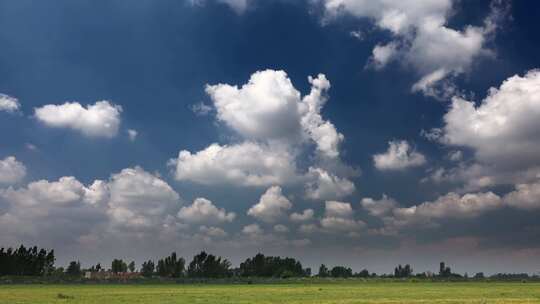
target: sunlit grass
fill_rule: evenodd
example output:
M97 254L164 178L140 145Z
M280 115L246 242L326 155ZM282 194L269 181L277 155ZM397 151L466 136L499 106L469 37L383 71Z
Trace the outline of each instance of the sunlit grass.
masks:
M343 282L339 283L252 285L123 285L8 285L0 286L0 303L93 303L106 304L129 303L283 303L318 303L322 304L339 303L540 303L540 283L485 283L481 282L457 283L436 283L422 282L418 283L374 282Z

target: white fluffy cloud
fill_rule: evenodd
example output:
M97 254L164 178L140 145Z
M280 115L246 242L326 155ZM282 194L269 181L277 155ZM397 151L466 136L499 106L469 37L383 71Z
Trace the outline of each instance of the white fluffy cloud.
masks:
M244 137L254 139L277 139L286 138L300 134L300 118L299 105L301 97L284 71L265 70L254 73L248 82L240 88L226 84L208 85L206 91L211 98L217 111L217 118Z
M328 232L342 232L355 233L367 225L362 221L354 219L354 212L350 204L348 203L333 201L326 201L325 204L325 213L324 217L320 220L320 224L323 229Z
M411 147L407 141L402 140L400 141L390 141L388 150L384 153L380 154L375 154L373 157L375 167L380 170L402 170L407 168L420 166L426 163L425 157L420 153L416 151Z
M307 198L314 200L325 200L342 198L351 194L355 191L355 186L351 181L345 178L341 178L330 173L323 169L319 168L310 167L308 173L310 180L306 185L305 193Z
M493 210L503 207L502 199L497 195L491 192L479 193L470 193L463 195L451 192L431 202L425 202L421 204L409 207L397 208L393 209L391 216L383 217L386 227L386 231L397 231L402 228L412 226L436 225L438 220L449 219L461 219L474 218Z
M275 222L281 218L285 217L285 212L291 208L292 206L291 202L282 194L282 189L278 186L273 186L268 189L261 197L258 203L253 206L248 210L247 214L261 220L265 222L271 223Z
M314 210L312 209L306 209L301 213L297 213L295 212L290 215L290 220L294 222L304 222L312 220L314 215Z
M438 96L444 96L453 93L453 86L443 82L448 77L467 72L477 58L491 53L485 46L486 42L491 38L506 10L506 7L497 6L498 1L491 5L491 11L484 21L482 26L466 26L461 30L449 28L447 24L452 12L453 0L403 1L372 0L321 0L327 13L327 19L331 19L343 14L347 14L360 18L372 19L378 28L389 31L392 35L394 40L385 45L378 44L373 51L373 55L370 61L377 68L381 68L391 60L398 58L407 65L412 66L419 74L421 78L413 87L413 91L421 91L427 95Z
M211 201L204 198L196 198L191 206L183 207L181 208L178 214L178 218L187 223L196 223L213 224L217 224L227 222L232 222L236 217L235 213L231 212L227 213L225 209L221 208L217 208Z
M0 111L4 111L9 113L13 113L19 111L20 107L20 103L19 103L18 99L15 98L4 94L0 94Z
M8 203L0 215L0 229L7 234L0 237L3 242L19 242L23 241L34 242L42 238L47 242L63 244L71 244L90 240L94 242L106 238L114 240L129 234L141 236L143 232L156 236L165 231L166 226L171 227L175 225L173 216L180 208L180 199L178 194L165 182L158 177L145 171L141 167L123 169L120 173L111 175L109 180L97 180L87 186L73 177L62 177L56 181L41 180L30 183L25 187L0 190L0 202Z
M268 141L275 140L292 144L300 139L313 140L322 156L334 158L339 156L339 145L343 139L343 135L338 132L332 123L323 119L320 113L327 100L326 92L330 87L330 83L322 73L315 78L309 76L308 81L312 85L310 93L302 98L300 93L294 86L284 71L266 70L253 73L248 82L240 87L226 84L208 85L206 89L217 111L217 118L246 139Z
M3 159L0 159L0 185L9 185L14 184L22 180L26 175L26 168L23 163L19 162L14 156L9 156Z
M158 176L148 173L139 167L123 169L120 173L113 174L108 184L110 195L108 214L116 225L124 227L139 229L143 229L159 227L162 223L166 215L173 214L180 207L180 197L169 185Z
M133 142L134 141L136 140L138 133L136 130L132 129L128 129L127 132L129 140Z
M244 226L242 229L242 233L246 234L246 235L254 237L262 235L264 232L261 227L257 224L251 224Z
M339 157L339 147L344 138L330 121L324 120L320 113L328 99L327 92L330 87L330 83L323 74L308 78L311 88L310 93L303 98L284 71L264 70L253 73L247 83L241 86L225 84L207 85L206 90L216 111L217 120L228 127L240 136L240 143L226 145L212 144L203 150L194 153L184 150L180 152L178 158L170 161L171 165L175 166L175 178L181 181L186 180L208 185L223 184L246 186L259 186L282 185L311 180L308 195L322 197L335 194L339 197L350 194L354 190L354 186L350 181L331 172L325 172L320 169L314 169L307 174L297 172L296 161L298 156L315 152L317 168L324 164L327 171L330 163L336 167L343 166ZM312 176L319 172L324 175Z
M46 180L40 180L29 184L25 187L16 189L11 188L4 190L0 190L0 201L4 200L8 204L6 212L0 216L0 228L3 232L0 238L3 242L37 241L68 243L76 241L80 236L90 233L96 224L106 222L107 217L104 210L103 201L96 201L100 196L98 187L86 187L73 177L63 177L56 181L50 182Z
M67 128L76 130L88 136L101 137L106 137L110 138L116 135L121 121L120 116L122 109L119 105L112 104L108 101L99 101L92 105L83 106L77 102L69 102L59 105L50 104L35 109L35 117L47 126L59 128Z
M394 209L398 207L398 203L394 199L387 196L387 195L383 194L381 199L377 200L372 198L363 198L361 201L361 206L368 211L371 216L380 217L389 213Z
M491 88L486 98L477 106L473 103L457 97L454 98L449 111L444 117L445 124L443 129L444 133L442 140L449 145L464 146L474 149L476 159L482 162L506 164L522 164L528 166L536 164L540 161L540 135L538 131L540 127L540 70L531 70L523 77L516 75L505 80L499 88Z
M516 185L516 190L505 195L503 199L509 205L516 208L520 209L529 210L540 209L540 182L534 182L536 183L524 184L520 184Z
M178 158L170 162L175 168L175 178L180 181L186 180L208 185L225 183L246 186L265 186L290 182L296 179L295 159L288 151L251 142L245 142L240 144L224 146L213 144L203 150L193 154L185 150L180 152Z

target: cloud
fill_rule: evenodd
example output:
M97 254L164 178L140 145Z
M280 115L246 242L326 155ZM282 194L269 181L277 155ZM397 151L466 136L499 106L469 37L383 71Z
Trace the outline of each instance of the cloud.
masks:
M92 105L83 106L77 102L67 102L61 105L54 105L50 104L35 109L35 117L40 121L49 127L62 128L69 128L80 132L85 135L95 137L104 137L111 138L117 135L120 123L120 115L123 109L118 105L111 104L109 101L99 101Z
M314 215L314 210L312 209L306 209L301 213L294 213L290 214L290 220L294 222L304 222L312 220Z
M387 217L383 217L388 230L396 230L414 225L419 226L428 226L437 224L437 220L450 219L466 219L475 218L486 213L503 207L503 201L499 196L491 192L477 193L470 193L462 195L451 192L438 198L434 201L430 201L409 207L395 208L392 212L392 216Z
M531 70L523 77L516 75L505 80L499 88L491 88L486 98L477 106L472 102L457 97L453 98L452 104L448 112L444 115L443 142L449 145L470 147L475 151L475 157L479 162L522 165L527 166L537 164L540 159L540 136L537 131L540 127L540 70Z
M205 149L194 154L184 150L180 152L178 158L170 161L171 165L175 167L174 175L176 180L183 181L187 180L207 185L222 184L230 184L244 186L267 186L275 184L281 184L293 181L297 178L294 157L288 151L252 142L245 142L237 145L224 145L212 144Z
M376 217L380 217L389 213L394 209L398 207L398 202L384 194L380 200L376 200L372 198L363 198L361 201L361 206L368 211L369 214Z
M4 111L8 113L13 113L18 112L20 108L20 104L18 100L18 99L15 98L4 94L0 94L0 112Z
M524 184L520 184L516 185L516 190L505 195L503 199L506 203L513 207L520 209L529 210L533 210L540 209L540 182L534 182L536 183Z
M218 3L221 3L226 5L231 9L238 14L242 14L248 9L249 5L253 0L213 0L214 1ZM212 0L187 0L193 5L197 5L202 6L203 4L204 6L207 1L212 1Z
M354 212L350 204L342 202L334 201L326 201L325 204L325 213L324 217L320 220L320 224L323 229L327 232L355 232L365 227L367 225L362 221L353 219Z
M10 185L15 184L22 180L26 175L26 168L23 163L19 162L14 156L9 156L3 159L0 159L0 185Z
M359 0L321 0L325 9L327 22L342 15L349 15L359 18L365 18L373 21L378 28L390 32L393 40L385 45L377 44L374 49L370 62L375 68L383 68L390 60L398 58L407 66L414 68L421 78L413 87L413 91L420 91L427 95L435 97L445 97L453 92L453 86L442 80L467 72L478 58L485 56L490 56L493 52L486 48L486 44L493 36L508 11L508 5L500 1L494 1L490 7L490 12L486 17L482 26L465 25L463 29L453 29L447 26L449 18L452 14L453 1L446 0L413 1Z
M411 148L407 141L402 140L400 141L390 141L388 150L384 153L380 154L375 154L373 157L375 167L379 170L403 170L411 167L415 167L420 166L426 163L425 156Z
M98 223L106 222L107 218L102 201L97 200L99 196L97 187L86 187L73 177L62 177L57 181L50 182L45 179L30 183L25 187L16 189L10 188L0 191L0 201L4 200L8 205L6 212L0 216L0 228L3 232L0 238L4 243L19 243L27 241L34 242L65 244L75 243L80 236L90 233Z
M377 44L374 48L370 60L368 63L368 67L372 67L377 70L384 68L389 62L396 58L398 54L398 44L395 42L391 42L385 45Z
M134 141L136 140L138 133L136 130L132 129L128 129L127 132L129 140L133 142Z
M202 102L199 102L199 103L192 105L190 109L198 116L205 116L211 113L213 109L212 107Z
M305 194L307 198L314 200L324 200L335 199L345 197L351 194L355 191L355 185L350 180L336 176L320 168L310 167L308 173L309 178L312 180L306 184Z
M162 225L166 215L173 214L177 211L181 203L179 195L164 181L158 176L148 173L139 167L123 169L120 173L112 175L108 185L110 193L110 199L108 203L109 208L107 211L114 225L118 227L133 229L153 229Z
M278 233L287 233L289 232L289 228L286 226L282 224L278 224L273 227L273 230Z
M261 220L265 222L272 223L277 221L285 216L285 212L291 208L292 206L291 202L284 196L283 196L281 188L278 186L273 186L268 189L261 197L258 203L253 206L248 210L247 214Z
M178 213L178 218L184 222L193 224L193 223L216 224L227 222L231 222L236 218L236 214L232 212L227 213L225 209L221 208L222 209L217 208L211 201L204 198L198 198L194 200L192 205L186 207L182 207Z
M228 236L228 233L221 228L217 227L210 226L210 227L202 225L199 229L200 232L206 236L212 238L223 238Z
M330 87L330 83L322 73L315 78L310 76L308 80L312 87L310 93L302 98L300 93L294 86L284 71L266 70L253 73L248 82L240 87L226 84L207 85L206 91L212 100L217 112L217 118L247 140L278 141L290 144L299 140L313 140L322 156L333 158L339 156L339 145L343 139L343 135L338 132L332 123L323 119L320 113L328 98L325 94Z
M251 225L247 225L242 228L242 233L252 237L259 236L263 234L263 231L261 227L257 224L249 224Z
M339 158L339 147L344 138L330 121L324 120L321 115L322 108L328 99L327 92L330 87L330 83L323 74L308 78L311 88L310 93L302 97L285 72L269 69L253 73L248 82L241 86L225 84L206 85L206 90L216 111L217 121L224 124L239 136L239 142L227 145L213 144L202 150L194 153L184 150L180 152L178 158L169 162L175 169L175 178L180 181L186 180L207 185L222 184L241 186L266 186L291 184L313 180L309 185L310 195L327 196L335 194L340 197L354 191L354 185L345 178L337 176L338 172L351 171ZM297 158L314 154L314 168L324 167L326 176L315 176L316 171L322 173L322 169L314 169L308 173L299 173L296 167Z

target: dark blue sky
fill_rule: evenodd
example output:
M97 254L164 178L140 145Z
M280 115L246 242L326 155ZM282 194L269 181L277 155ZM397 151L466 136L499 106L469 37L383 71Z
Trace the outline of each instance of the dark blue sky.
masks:
M538 211L530 218L525 212L512 210L512 219L503 219L504 209L466 219L426 230L418 228L397 235L380 235L369 231L372 223L381 223L380 219L370 217L359 202L364 198L379 199L384 193L405 207L433 201L449 192L459 193L493 191L501 197L514 189L515 181L505 181L480 189L467 189L463 180L439 183L422 181L438 168L454 168L480 163L474 145L456 145L426 139L420 131L445 127L443 117L451 107L451 97L437 98L410 89L427 72L407 61L416 55L410 47L420 35L395 33L377 23L377 18L364 17L353 11L330 17L324 0L316 4L305 1L251 1L244 12L233 11L227 4L214 1L193 5L186 1L38 1L0 1L0 92L18 99L21 108L15 113L0 112L0 160L12 155L26 167L26 175L11 186L13 191L27 187L29 183L43 179L52 182L64 176L73 176L87 187L96 179L106 180L123 169L138 166L169 184L187 207L197 197L207 197L218 207L237 214L235 220L223 227L231 241L241 242L241 228L257 221L245 213L270 186L244 187L227 184L206 185L188 180L177 180L167 162L183 149L195 153L214 143L233 145L245 140L224 121L217 118L215 108L209 115L197 115L191 108L201 102L211 107L213 100L205 91L205 85L221 83L242 86L256 70L285 70L296 89L304 96L311 91L306 76L324 73L330 82L329 99L321 113L345 138L340 147L340 163L362 170L359 176L341 175L355 184L355 192L331 200L351 203L357 219L367 222L359 238L338 238L337 243L357 251L345 260L358 267L364 264L353 261L364 258L382 272L393 263L366 252L369 248L402 248L400 257L413 259L422 268L429 268L431 260L415 254L414 246L404 244L416 238L419 246L434 243L434 252L441 253L453 242L475 243L481 249L478 260L485 258L484 266L502 252L492 253L509 237L500 231L499 221L517 222L516 231L529 231ZM491 87L499 87L503 81L514 75L521 75L540 66L540 41L537 34L540 6L532 2L516 1L499 21L495 34L486 34L481 48L490 54L476 53L469 64L445 79L467 99L479 103ZM51 127L34 115L35 108L72 101L87 106L103 99L122 107L120 128L114 137L87 136L73 129ZM463 32L468 25L482 27L490 14L490 1L456 1L446 13L445 27ZM424 156L424 163L395 170L380 170L374 165L373 155L386 152L392 140L406 140L410 149ZM303 197L303 184L279 184L293 206L289 212L313 208L316 220L325 212L324 199L316 203ZM374 46L398 40L402 54L379 70L368 66ZM13 236L7 242L52 238L42 243L66 247L65 252L77 254L81 248L73 238L55 240L54 236ZM282 223L290 229L288 240L309 238L312 246L319 248L331 236L320 231L316 237L296 236L295 227ZM314 152L305 152L296 159L300 172L314 165ZM301 255L310 263L318 260L306 250L287 247L275 254ZM509 245L507 250L536 249L540 239L536 232L525 238L537 243ZM503 270L522 270L532 265L528 262L499 266ZM245 254L216 246L213 250L234 255L233 262L243 258ZM448 159L447 153L461 150L464 157L459 165ZM467 261L457 253L445 257L463 265L459 270L467 270ZM342 255L328 250L327 263L337 263ZM127 128L139 133L133 142L126 136ZM15 205L4 192L7 210ZM100 257L86 256L89 262L110 256L104 253ZM421 33L423 25L413 24L411 28ZM260 225L265 231L273 228L263 221ZM122 248L110 248L110 253L125 252ZM362 39L352 36L352 31L361 31ZM142 253L149 255L162 253L146 249ZM188 253L200 248L177 248Z

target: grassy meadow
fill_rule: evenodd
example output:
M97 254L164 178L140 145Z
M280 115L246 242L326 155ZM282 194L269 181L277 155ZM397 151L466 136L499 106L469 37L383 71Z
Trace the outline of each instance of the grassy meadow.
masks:
M94 303L98 304L141 303L233 303L237 304L248 303L262 304L267 303L317 303L321 304L340 303L540 303L540 283L506 283L484 282L443 283L438 282L344 282L335 283L289 284L222 284L218 285L196 284L187 285L175 284L131 285L108 284L62 285L0 285L0 304L37 303Z

